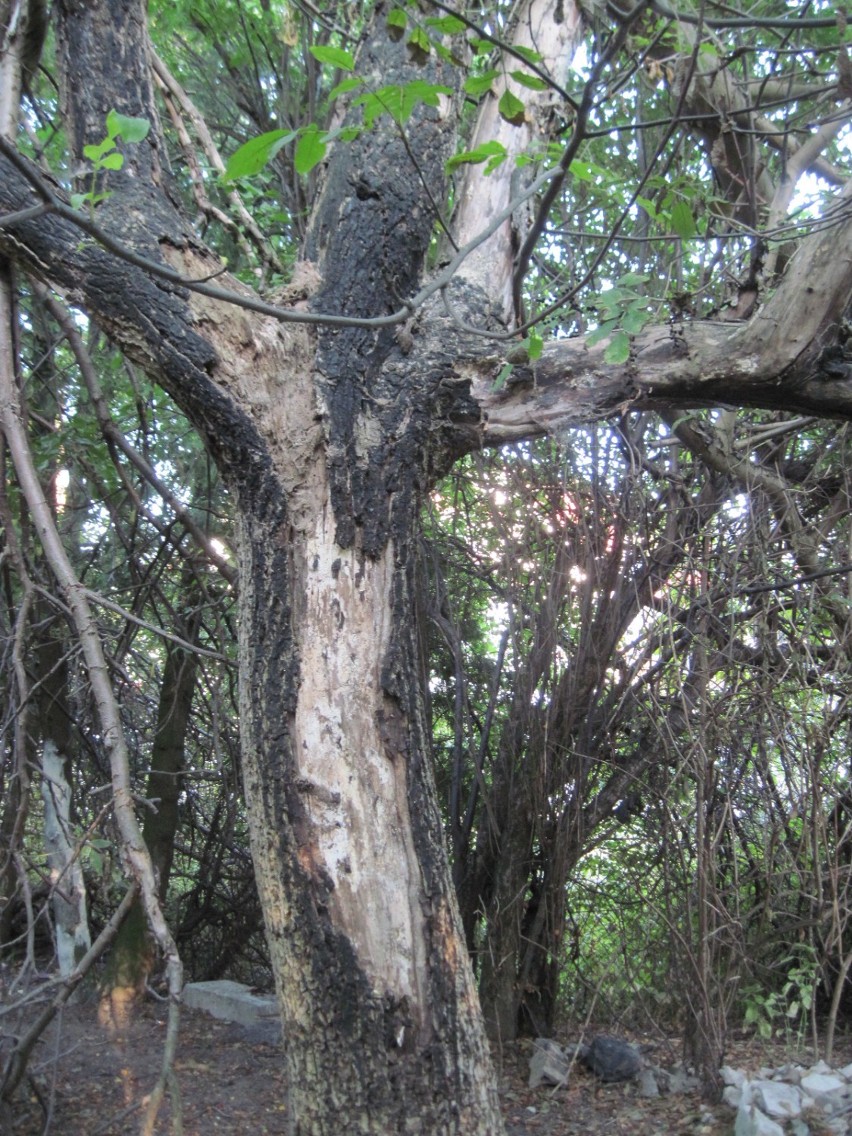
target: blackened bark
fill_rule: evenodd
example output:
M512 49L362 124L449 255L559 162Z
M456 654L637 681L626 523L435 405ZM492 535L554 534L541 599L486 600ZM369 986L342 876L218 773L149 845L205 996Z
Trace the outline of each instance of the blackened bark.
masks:
M283 501L276 511L271 502L261 515L242 513L242 649L250 658L242 686L246 792L251 804L253 848L284 1019L292 1108L304 1133L370 1132L499 1133L500 1120L466 955L461 943L429 762L413 637L407 633L395 636L393 657L369 651L369 634L354 639L363 647L356 666L365 673L365 690L331 682L305 664L298 676L280 663L293 655L295 628L302 654L310 654L308 638L335 627L344 638L366 609L366 631L374 623L378 649L387 644L388 599L394 625L412 626L409 568L387 564L376 572L361 552L348 555L327 534L325 549L335 551L339 588L329 588L320 540L282 547ZM381 826L385 860L371 858L369 826ZM363 814L356 782L364 777L375 809ZM377 708L362 716L359 700L372 698ZM371 933L376 926L396 942L376 942ZM393 698L376 688L382 669ZM345 661L335 664L330 678L339 677ZM343 736L343 718L356 734Z
M281 490L292 475L269 476L267 497L241 494L242 649L251 660L244 677L242 706L246 792L252 808L254 852L283 1013L293 1108L307 1132L339 1132L344 1101L347 1131L496 1133L502 1130L498 1104L444 849L426 729L412 597L413 550L421 495L448 449L444 429L436 430L436 410L450 417L449 434L466 431L465 380L456 377L446 315L421 335L409 355L391 331L366 328L322 331L317 341L315 387L298 396L320 410L322 430L310 474L301 474L299 514L294 517ZM434 223L419 178L429 181L437 198L450 139L439 115L427 110L410 133L420 174L412 180L411 160L391 123L384 124L332 158L308 243L308 255L317 262L324 282L311 301L317 310L378 315L396 308L417 286ZM379 36L359 61L359 68L402 82L413 76L404 49ZM288 456L280 452L273 469L285 468Z
M426 253L438 219L430 202L445 199L444 163L451 154L455 136L446 109L424 107L416 111L406 129L406 142L388 117L331 158L323 192L313 217L306 246L306 256L320 265L324 282L312 302L316 311L371 317L389 314L414 294L422 278ZM422 485L416 481L422 471L436 379L418 367L385 367L388 357L400 353L395 328L322 329L318 336L319 389L327 416L329 474L339 545L349 547L356 542L370 557L378 554L394 530L413 514ZM439 61L425 69L411 63L405 44L377 34L368 41L358 58L358 72L402 85L415 79L438 83L457 82L456 68Z

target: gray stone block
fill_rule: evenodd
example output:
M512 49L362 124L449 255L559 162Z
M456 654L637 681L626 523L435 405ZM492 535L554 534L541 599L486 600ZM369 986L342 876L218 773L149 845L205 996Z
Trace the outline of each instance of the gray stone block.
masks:
M248 986L228 980L188 983L183 990L183 1003L190 1008L203 1010L217 1018L238 1023L244 1026L251 1026L278 1018L277 1002L274 996L254 994Z

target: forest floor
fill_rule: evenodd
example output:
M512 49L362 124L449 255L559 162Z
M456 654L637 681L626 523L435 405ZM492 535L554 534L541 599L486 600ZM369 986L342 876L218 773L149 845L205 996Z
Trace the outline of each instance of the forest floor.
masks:
M96 1004L68 1006L46 1031L32 1056L28 1083L19 1094L9 1136L124 1136L138 1131L142 1110L162 1065L166 1007L150 1000L121 1032L99 1024ZM527 1088L531 1042L521 1042L505 1047L498 1060L507 1136L706 1136L732 1133L733 1113L725 1106L708 1107L697 1092L642 1098L633 1084L605 1085L578 1067L566 1088ZM231 1134L238 1136L283 1136L287 1132L286 1095L280 1047L246 1039L244 1028L183 1008L176 1064L184 1136ZM796 1060L811 1065L814 1054L791 1045L743 1038L728 1045L727 1063L748 1071ZM651 1061L666 1068L678 1063L680 1042L635 1036L631 1040L652 1045ZM157 1120L156 1136L171 1136L171 1106L167 1099ZM845 1038L835 1053L835 1065L852 1059L852 1038ZM577 1039L577 1033L566 1030L556 1036L562 1044ZM0 1019L0 1035L9 1032L10 1017Z

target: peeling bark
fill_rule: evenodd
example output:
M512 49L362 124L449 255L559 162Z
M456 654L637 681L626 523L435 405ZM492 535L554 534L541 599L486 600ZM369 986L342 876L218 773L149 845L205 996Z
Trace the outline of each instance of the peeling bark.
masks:
M53 910L56 947L60 976L67 978L91 947L87 909L85 880L71 828L71 789L66 776L66 758L57 748L53 738L45 738L42 756L42 791L45 813L45 842L52 889L51 905Z

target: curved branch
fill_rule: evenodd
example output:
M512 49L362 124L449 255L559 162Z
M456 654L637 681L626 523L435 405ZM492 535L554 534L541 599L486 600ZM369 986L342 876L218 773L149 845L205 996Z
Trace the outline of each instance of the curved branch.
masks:
M819 228L803 240L777 289L747 324L700 320L672 326L654 326L635 338L630 358L623 364L605 363L606 341L589 348L581 337L548 343L540 359L517 376L518 382L495 391L494 385L500 367L491 360L462 359L456 370L469 381L482 415L479 443L494 444L552 433L625 410L671 406L752 406L852 419L852 363L833 358L852 315L852 182Z

